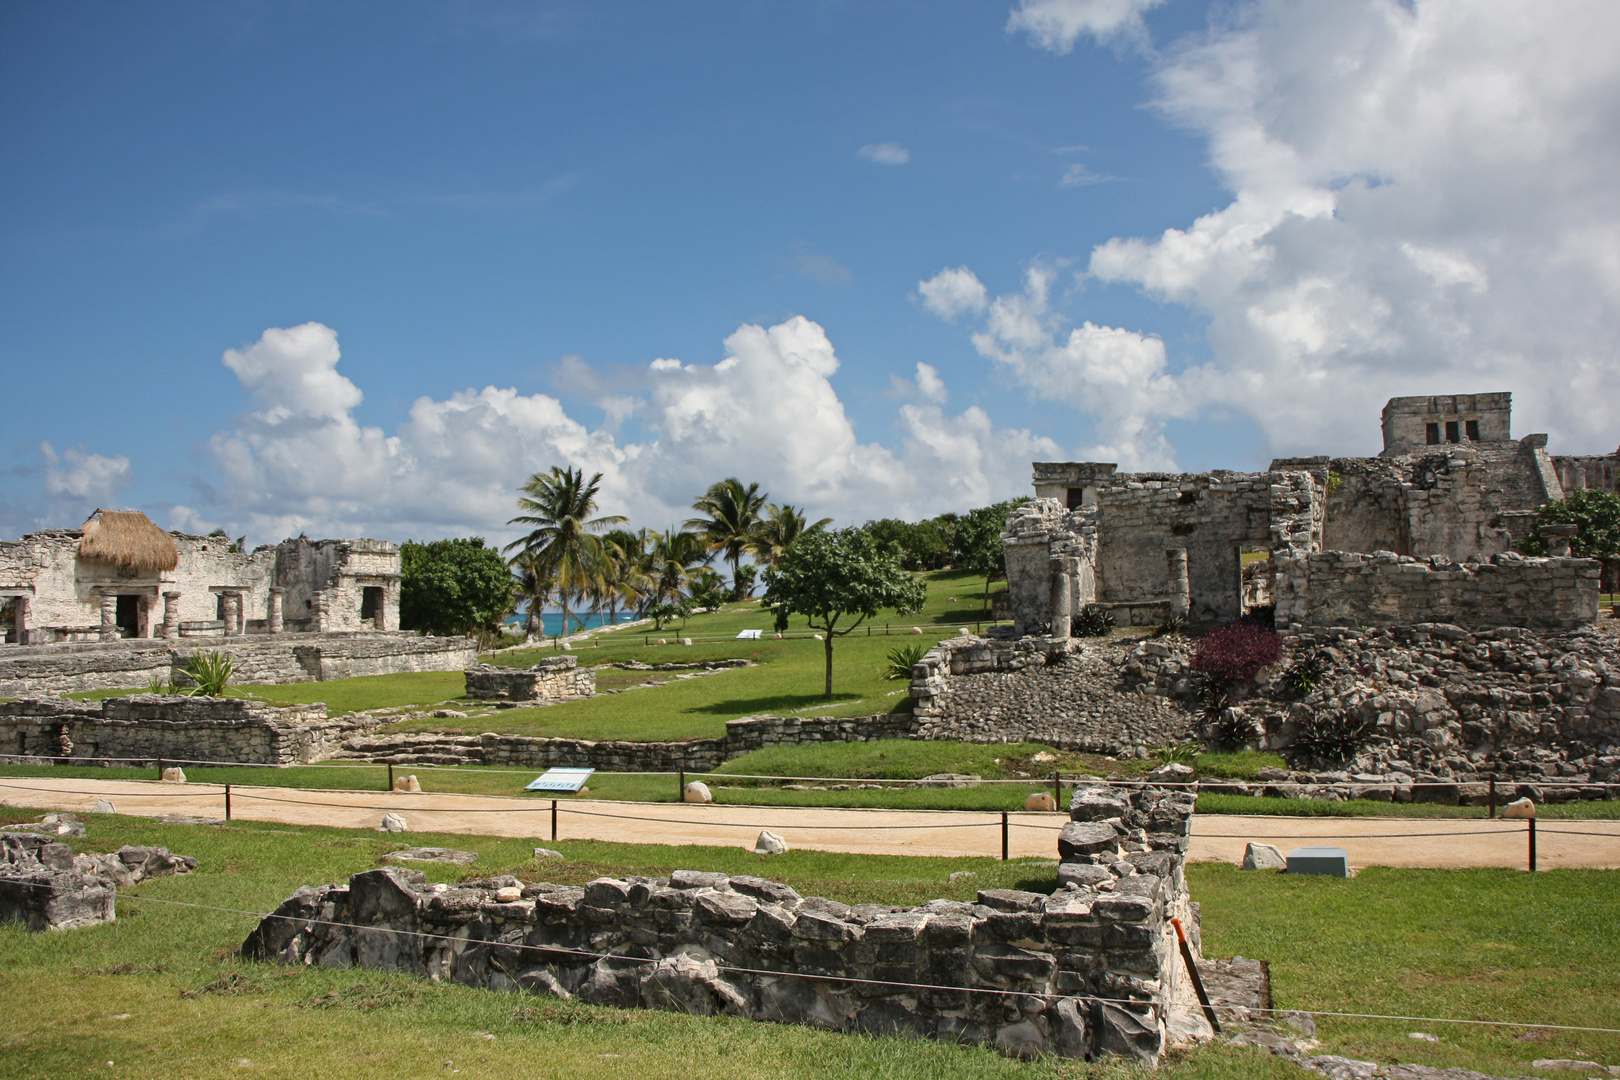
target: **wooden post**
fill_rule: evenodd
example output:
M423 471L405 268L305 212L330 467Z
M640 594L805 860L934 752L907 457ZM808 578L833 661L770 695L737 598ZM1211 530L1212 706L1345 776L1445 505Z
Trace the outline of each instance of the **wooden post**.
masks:
M394 768L392 763L387 764L387 786L385 790L392 791L394 786Z
M163 758L159 755L156 761L157 777L158 781L162 779L163 771Z
M551 841L557 841L557 799L551 799Z
M1533 874L1537 869L1536 819L1532 817L1528 821L1528 839L1529 871Z
M1494 773L1489 777L1488 786L1488 817L1492 819L1496 817L1497 800L1496 785L1496 777Z
M232 820L231 792L231 785L226 782L224 791L225 799L225 820L228 821Z
M1055 771L1053 775L1053 782L1054 798L1057 809L1062 810L1061 785L1061 776L1060 772Z
M678 783L677 802L684 802L685 796L685 788L686 784L684 776L684 765L678 766Z
M1007 811L1001 811L1001 831L1002 861L1008 861L1009 857L1009 815Z

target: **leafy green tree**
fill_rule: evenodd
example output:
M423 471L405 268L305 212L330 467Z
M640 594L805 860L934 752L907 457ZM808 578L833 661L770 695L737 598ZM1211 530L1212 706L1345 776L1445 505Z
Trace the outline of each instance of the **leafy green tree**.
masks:
M662 631L664 622L679 619L684 619L690 614L690 606L684 601L662 601L652 605L646 609L645 616L654 619L654 631Z
M529 533L505 547L504 551L518 550L535 558L552 579L563 615L562 632L569 633L570 601L588 595L601 568L602 554L598 534L626 521L622 516L595 516L596 498L602 476L596 472L587 482L581 469L552 467L548 473L534 473L522 487L518 505L523 512L508 523L534 526Z
M647 531L634 532L618 529L609 531L601 537L601 567L593 583L591 594L598 608L607 607L609 625L616 625L619 606L634 608L651 587L651 578L642 568L648 539Z
M910 523L895 519L881 519L866 522L863 527L881 542L894 543L900 548L906 568L910 570L941 569L950 562L952 551L948 540L936 521L930 520Z
M990 581L1006 576L1005 558L1001 537L1013 502L1003 502L971 510L957 522L953 539L953 564L957 569L969 571L985 578L983 602L986 615L989 609L988 596Z
M545 605L551 600L555 587L554 580L536 556L521 552L510 562L517 576L514 594L515 603L525 608L525 633L532 635L543 635L543 613Z
M1532 534L1519 543L1519 551L1531 555L1545 555L1548 549L1545 540L1535 530L1544 525L1574 524L1580 527L1571 540L1571 549L1574 556L1590 558L1611 558L1620 553L1620 495L1596 489L1577 489L1568 492L1563 500L1545 503L1537 509Z
M811 524L800 509L788 504L770 504L765 509L765 518L759 522L749 543L749 550L757 562L766 566L774 566L781 553L802 535L823 530L834 520L826 517Z
M512 609L515 582L508 566L497 551L486 547L481 536L421 543L408 541L401 545L401 575L400 614L402 627L442 636L496 630L502 618Z
M671 528L662 533L652 534L646 563L644 568L650 584L644 599L653 604L679 599L685 595L691 583L692 570L706 561L708 556L702 539L695 533Z
M737 569L761 521L760 514L768 499L755 482L745 486L734 476L713 484L693 505L699 516L687 520L684 524L687 529L696 530L707 544L710 552L720 554L732 566L734 587L732 600L744 598L737 594Z
M926 595L922 583L904 569L899 552L893 545L880 544L863 529L851 528L834 532L816 531L802 536L779 556L777 564L765 570L765 605L774 610L777 631L787 628L791 614L805 615L809 627L823 632L825 651L825 695L831 698L834 638L849 634L884 608L907 614L921 610Z

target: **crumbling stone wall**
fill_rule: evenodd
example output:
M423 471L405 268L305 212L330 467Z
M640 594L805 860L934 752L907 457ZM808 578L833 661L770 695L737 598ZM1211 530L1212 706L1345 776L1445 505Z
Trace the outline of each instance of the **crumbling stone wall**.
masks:
M147 685L155 677L178 679L192 653L225 651L235 659L233 682L241 684L272 684L314 681L403 672L462 670L476 662L476 644L469 637L431 638L400 632L382 634L292 634L172 641L131 639L108 643L80 643L0 648L0 697L42 693L131 688Z
M186 761L213 761L273 765L307 763L332 757L348 737L378 725L374 718L329 718L323 704L277 707L244 699L142 695L85 702L60 699L28 699L0 704L0 752L50 761L89 758ZM62 753L64 735L72 747Z
M284 541L275 549L276 579L285 588L283 618L287 629L314 632L399 629L400 556L398 546L385 541L365 539L312 540L301 537ZM378 614L381 624L362 618L366 588L380 589L382 603Z
M1498 554L1486 562L1455 563L1440 555L1422 561L1380 551L1371 555L1326 550L1288 561L1287 612L1279 589L1278 621L1289 628L1367 626L1444 622L1475 628L1511 625L1535 629L1567 630L1592 623L1597 617L1600 564L1596 560L1561 558L1529 558L1511 553Z
M942 641L914 668L911 689L919 738L952 739L980 743L1034 741L1061 748L1121 756L1144 754L1153 747L1185 741L1197 730L1196 713L1168 695L1144 694L1123 685L1121 674L1125 647L1109 641L1087 642L1031 637L1009 640L961 637Z
M166 847L121 847L117 852L101 855L75 855L67 844L56 841L48 834L25 831L0 831L0 921L19 921L32 931L63 930L115 921L115 888L132 885L149 878L191 873L199 863L196 858L174 855ZM84 836L84 827L74 822L75 835Z
M1167 1015L1182 986L1170 916L1190 922L1183 866L1191 797L1147 788L1127 795L1077 801L1074 835L1060 845L1072 880L1050 895L1012 890L981 890L974 903L939 900L914 908L842 904L757 877L677 870L667 878L600 878L581 888L498 878L429 886L422 872L390 868L357 873L346 884L301 888L260 924L241 947L246 958L298 964L394 970L501 992L572 998L594 1004L730 1015L852 1032L915 1036L990 1045L1015 1056L1093 1057L1110 1053L1154 1063L1165 1044Z
M581 668L575 656L545 657L529 668L514 668L480 663L465 670L465 696L470 698L551 703L593 696L596 689L595 671L589 668Z

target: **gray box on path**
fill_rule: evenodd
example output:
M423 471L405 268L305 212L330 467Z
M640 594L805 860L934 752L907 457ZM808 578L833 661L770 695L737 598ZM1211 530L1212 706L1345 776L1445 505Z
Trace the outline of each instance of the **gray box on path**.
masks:
M1349 878L1348 852L1341 848L1313 846L1291 850L1287 856L1287 872L1293 874L1310 874Z

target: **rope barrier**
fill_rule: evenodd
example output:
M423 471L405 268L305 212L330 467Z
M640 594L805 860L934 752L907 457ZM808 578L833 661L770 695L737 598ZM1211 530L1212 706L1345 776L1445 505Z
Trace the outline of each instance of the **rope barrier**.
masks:
M1496 1027L1522 1028L1610 1034L1620 1034L1620 1029L1517 1021L1478 1020L1389 1014L1375 1014L1294 1008L1287 1009L1237 1006L1251 1013L1304 1014L1309 1016ZM120 892L121 899L267 919L361 931L377 932L464 945L465 937L388 927L356 924L232 908ZM716 964L717 970L732 973L917 990L1024 997L1031 996L1031 991L874 979ZM501 949L648 964L659 963L658 958L588 951L565 946L499 942ZM1074 997L1117 1005L1144 1005L1142 999L1098 997L1088 995L1037 994L1033 996ZM43 883L24 883L60 892L58 887ZM1153 1001L1162 1008L1168 1003ZM1231 1005L1217 1006L1232 1009Z

